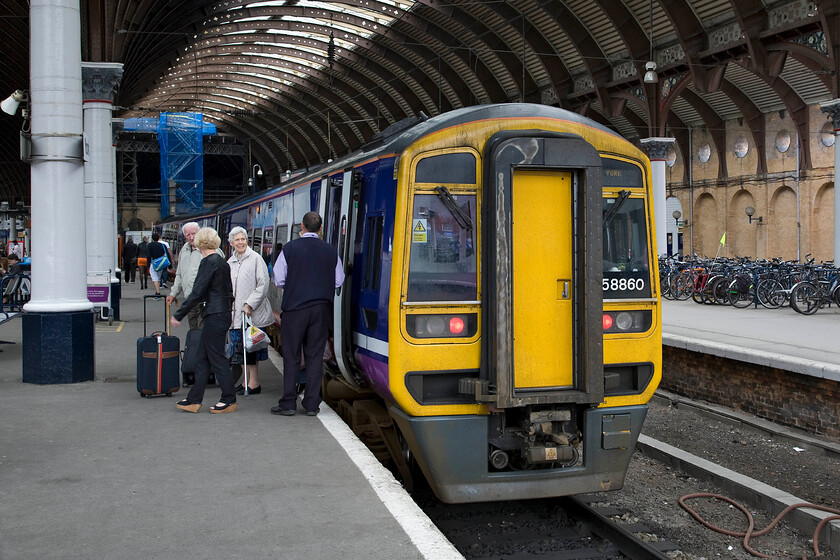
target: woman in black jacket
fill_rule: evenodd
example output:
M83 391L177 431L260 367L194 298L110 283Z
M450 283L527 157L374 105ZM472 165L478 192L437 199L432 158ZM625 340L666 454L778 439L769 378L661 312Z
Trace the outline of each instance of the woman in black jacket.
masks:
M176 404L179 409L194 413L200 410L205 390L211 370L215 375L217 383L221 389L221 397L218 403L210 408L210 413L225 413L235 411L237 406L235 388L228 358L225 353L225 345L226 335L231 323L231 310L233 298L229 264L215 252L222 242L214 229L206 227L199 230L194 241L196 247L201 253L203 257L199 266L192 292L171 318L171 324L177 327L190 310L200 303L205 303L202 315L204 319L203 327L195 373L195 382L185 399Z

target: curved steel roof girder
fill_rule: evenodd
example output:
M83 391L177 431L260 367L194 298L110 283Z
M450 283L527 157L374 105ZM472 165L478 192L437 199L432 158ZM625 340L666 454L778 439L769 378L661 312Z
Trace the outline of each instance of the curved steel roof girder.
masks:
M701 93L710 93L716 90L718 73L709 72L702 62L698 55L704 48L706 44L706 33L702 24L693 11L687 0L656 0L666 15L674 29L685 56L685 61L691 74L694 85Z
M391 78L380 76L388 81L397 81L404 80L413 93L419 96L429 111L434 107L428 94L405 69L414 67L423 68L413 65L405 56L412 56L411 51L406 49L383 49L365 37L354 35L344 30L344 39L355 43L357 47L352 50L336 48L337 60L344 59L353 62L356 70L367 66L363 61L370 60L382 67L388 68L393 75ZM273 20L254 21L227 23L204 33L204 41L216 35L227 40L239 40L246 43L261 39L268 40L284 37L283 33L254 35L243 31L262 31L271 23L271 28L319 35L328 38L333 29L325 25L307 24ZM328 41L303 40L299 38L296 40L307 42L309 47L317 48L326 54ZM296 8L273 7L260 9L281 14L286 11L295 11ZM311 53L301 50L305 59L315 56ZM328 60L324 55L318 63L327 66ZM405 108L411 114L410 105ZM419 62L415 56L415 62Z
M389 71L370 60L364 65L347 66L339 61L335 62L332 74L288 60L290 56L298 57L302 52L295 49L265 45L252 45L246 53L239 52L235 45L221 45L217 47L209 47L196 52L193 58L193 65L199 65L203 59L208 58L214 63L237 62L245 61L249 57L257 57L277 68L286 68L291 72L315 77L323 82L330 83L331 78L343 82L351 81L356 74L357 87L366 88L362 90L379 89L394 101L390 113L402 112L404 116L413 116L412 105L406 98L407 94L414 94L410 84L403 84L407 89L399 89L390 83L399 80ZM349 89L346 93L354 98L361 96L358 89ZM366 83L359 81L359 77L364 78ZM344 88L350 88L345 84Z
M592 36L583 24L571 10L560 0L549 0L543 5L546 12L554 17L574 45L585 65L595 87L596 94L604 110L612 112L611 94L606 85L611 79L611 67L605 54Z
M254 69L253 73L274 78L277 82L275 87L292 98L306 100L307 96L297 95L301 91L308 92L312 95L329 97L335 104L346 103L356 110L361 119L370 124L373 133L378 132L380 128L379 117L384 118L389 124L397 121L391 111L373 91L366 89L366 84L351 79L350 75L342 75L330 85L328 75L314 72L304 79L290 72L265 66L270 63L276 63L275 59L266 58L259 55L236 56L237 63L227 62L224 56L212 57L208 64L201 64L201 68L213 72L219 71L245 74L250 69ZM190 77L194 75L194 61L187 61L170 73L172 77ZM351 95L363 93L361 101ZM294 87L283 82L292 82ZM313 84L321 89L312 89ZM393 109L401 110L394 105ZM378 118L373 118L374 113Z

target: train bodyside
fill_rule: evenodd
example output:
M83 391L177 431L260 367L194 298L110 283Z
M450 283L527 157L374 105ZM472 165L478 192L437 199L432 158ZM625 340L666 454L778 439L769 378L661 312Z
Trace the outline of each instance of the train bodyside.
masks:
M339 250L348 278L336 294L332 359L327 369L351 385L375 390L400 430L403 457L412 456L441 500L455 502L546 497L620 488L651 397L661 376L661 340L649 162L640 151L608 129L566 111L538 105L510 104L462 109L416 124L375 149L339 161L320 172L218 210L218 227L223 239L232 226L242 225L271 267L277 244L295 238L304 212L317 209L324 218L324 239ZM272 304L279 312L279 292L272 287Z

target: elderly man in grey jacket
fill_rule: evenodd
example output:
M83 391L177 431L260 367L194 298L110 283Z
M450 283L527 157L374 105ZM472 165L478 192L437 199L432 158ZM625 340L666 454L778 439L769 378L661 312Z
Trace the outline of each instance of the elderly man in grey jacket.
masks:
M195 237L200 228L199 224L195 222L188 222L182 226L182 232L186 241L178 253L177 270L176 277L169 294L166 299L168 304L172 304L175 299L182 295L185 300L191 294L200 263L202 259L202 254L194 245ZM198 305L188 313L187 318L191 329L201 328L203 321L202 315L203 305ZM220 249L215 250L224 259L224 255Z

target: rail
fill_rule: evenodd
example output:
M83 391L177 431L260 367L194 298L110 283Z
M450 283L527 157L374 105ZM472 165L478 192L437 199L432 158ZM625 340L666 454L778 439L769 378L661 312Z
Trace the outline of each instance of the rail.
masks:
M598 536L616 545L622 553L632 560L670 560L669 556L642 540L619 524L613 522L578 497L564 497L563 502L563 507L578 519L588 524Z

